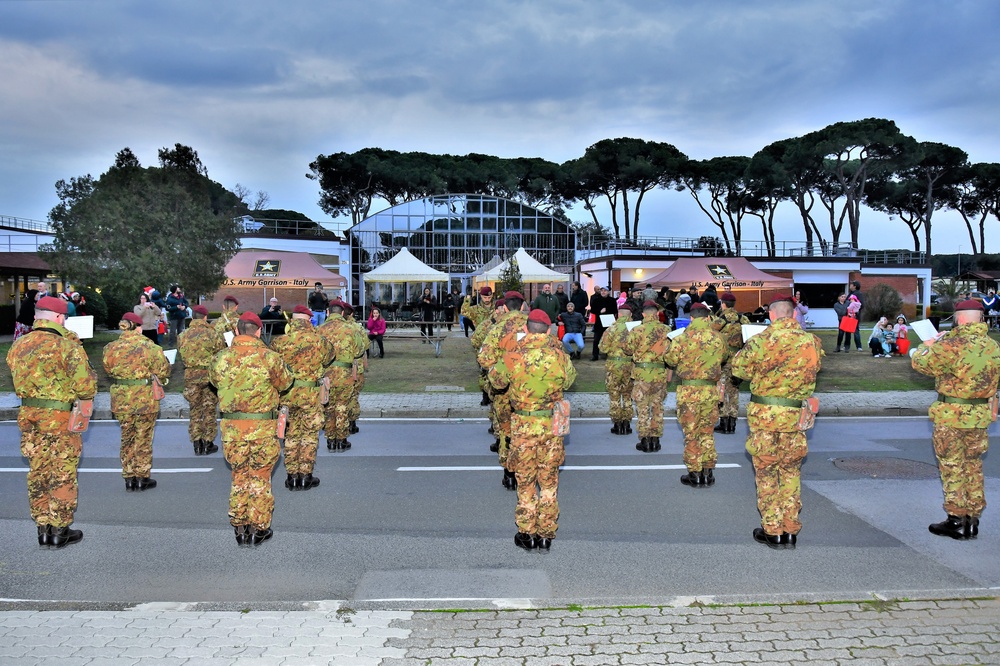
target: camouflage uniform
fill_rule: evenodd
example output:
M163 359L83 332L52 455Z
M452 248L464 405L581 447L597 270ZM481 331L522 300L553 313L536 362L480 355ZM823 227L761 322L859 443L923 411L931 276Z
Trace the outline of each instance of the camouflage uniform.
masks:
M632 372L633 384L632 398L636 408L641 450L647 450L643 447L650 438L656 440L654 446L650 450L659 450L658 438L663 434L663 405L667 392L667 369L662 361L670 345L670 341L668 337L669 329L658 320L657 313L643 314L643 322L630 331L625 339L624 350L634 364Z
M112 413L120 423L121 433L120 455L122 466L122 476L126 479L149 479L152 465L152 448L153 432L160 405L153 397L152 376L156 376L164 384L169 380L170 365L160 347L141 334L140 329L122 331L118 339L108 344L103 351L103 363L105 370L112 380L110 391Z
M517 347L517 333L523 331L527 321L527 314L518 310L502 314L497 323L490 327L477 356L478 365L488 372L502 360L503 356ZM513 468L507 465L511 433L511 404L508 390L501 385L500 387L490 380L493 390L491 394L495 434L499 441L498 456L500 464L510 472L514 472Z
M559 467L566 458L562 438L552 434L552 406L572 384L576 377L576 370L559 342L547 333L528 334L490 368L489 380L498 388L508 387L506 394L512 398L511 449L507 463L516 474L518 501L515 516L518 532L550 539L555 537L559 513L557 497Z
M624 344L629 332L625 325L631 321L631 311L624 309L619 312L617 320L603 335L599 344L599 352L606 354L606 385L609 395L610 403L609 416L618 428L617 434L627 434L631 432L630 422L633 416L632 394L633 388L633 366L631 358L624 352ZM625 426L625 432L621 432L621 426Z
M727 308L714 318L712 327L719 332L726 343L729 351L727 358L722 367L722 382L724 390L720 413L720 417L736 419L738 415L739 403L739 387L732 382L732 370L729 359L739 351L743 344L742 331L742 325L750 323L749 319L735 310Z
M357 373L356 378L353 384L348 406L347 416L351 433L358 432L357 421L360 417L361 412L360 401L360 395L364 388L368 366L368 356L363 354L361 358L357 361ZM347 320L357 329L355 335L361 335L365 342L365 350L368 346L367 331L361 323L352 319Z
M969 519L967 536L973 536L971 529L973 523L978 534L978 519L986 506L982 459L988 448L987 430L992 420L990 408L986 401L996 393L1000 372L1000 348L987 334L987 323L966 323L946 333L932 345L921 344L912 355L912 367L919 372L935 377L935 385L940 397L930 406L929 415L934 424L932 440L939 467L944 497L944 508L948 515Z
M232 310L223 310L219 318L214 323L214 329L221 337L226 331L237 335L237 324L240 314L234 309Z
M800 493L800 466L807 453L806 433L798 429L802 401L812 396L823 353L817 336L803 330L794 317L787 317L773 322L766 330L750 339L731 361L734 376L749 380L753 399L746 410L750 432L746 448L752 457L756 475L758 506L762 519L762 528L767 535L797 534L802 527L798 517L801 508ZM774 402L788 401L787 405L754 402L758 399Z
M77 471L82 449L82 436L68 431L71 402L92 399L97 391L96 375L76 334L50 320L38 319L33 322L33 331L20 337L13 343L6 357L15 390L22 403L18 413L18 426L22 434L20 450L29 463L27 478L28 497L31 516L37 525L64 528L72 524L77 504ZM36 400L52 401L63 405L34 406L28 404Z
M360 330L341 316L330 316L324 324L316 329L332 346L334 359L328 367L324 376L330 379L330 396L328 404L324 408L324 426L329 450L349 448L347 441L349 434L349 409L352 392L354 388L356 360L363 355L368 346L368 339Z
M478 351L482 346L490 329L504 313L494 308L491 302L489 306L482 304L468 307L468 314L463 313L475 323L476 328L470 339L474 349ZM488 369L480 367L479 386L484 396L484 404L490 404L486 401L491 401L494 389L488 380L486 374ZM495 428L495 416L491 407L490 416Z
M238 334L229 348L217 355L210 372L210 381L217 387L222 418L221 424L223 452L232 469L232 484L229 515L231 524L237 527L249 526L257 530L266 530L270 526L274 503L271 487L271 474L279 455L276 420L280 393L292 387L294 375L278 354L268 349L258 337ZM246 418L251 415L266 418Z
M227 348L223 337L206 319L194 319L184 333L179 336L178 348L185 367L183 396L189 404L189 438L196 446L196 451L204 448L197 446L199 442L213 443L216 437L218 428L217 416L218 398L209 380L209 372L217 352Z
M323 407L320 402L321 382L326 367L334 359L333 348L329 341L317 332L308 319L294 318L287 324L285 335L272 338L271 345L293 372L295 379L294 384L290 391L282 396L280 404L289 408L284 441L284 464L287 475L311 475L314 469L319 441L319 433L324 424Z
M677 416L685 438L683 459L689 473L700 475L699 485L711 484L714 480L713 472L717 459L714 441L713 426L718 415L719 381L722 374L721 365L728 356L727 346L718 332L712 330L712 321L707 317L692 319L685 332L674 339L664 359L666 365L675 367L679 384L676 390Z

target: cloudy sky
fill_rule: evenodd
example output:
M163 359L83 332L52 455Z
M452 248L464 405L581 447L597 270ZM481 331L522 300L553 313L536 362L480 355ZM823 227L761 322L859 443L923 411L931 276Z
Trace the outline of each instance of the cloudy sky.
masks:
M402 151L540 157L558 162L574 158L599 139L629 136L672 143L692 158L751 154L767 144L839 122L871 117L889 118L916 140L949 143L967 151L972 161L1000 161L1000 55L995 47L1000 4L986 0L839 0L722 0L346 1L187 0L0 0L0 214L44 220L55 203L55 181L106 171L119 149L129 146L145 166L157 164L156 149L182 143L197 150L212 179L230 188L237 184L270 193L272 207L299 210L319 222L331 219L319 209L317 184L304 176L316 155L375 146ZM686 193L656 192L644 201L640 235L707 235L715 230ZM908 230L868 210L862 219L861 244L871 248L910 247ZM970 251L961 218L935 218L934 252ZM791 207L782 212L777 237L799 242L803 233ZM1000 226L992 220L986 250L1000 253ZM586 213L576 206L569 216L582 221ZM752 225L745 238L761 237Z

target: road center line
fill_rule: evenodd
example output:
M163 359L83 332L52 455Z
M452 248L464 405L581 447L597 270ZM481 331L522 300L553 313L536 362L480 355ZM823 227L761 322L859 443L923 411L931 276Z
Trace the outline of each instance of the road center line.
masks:
M163 474L184 473L205 473L212 472L214 468L152 468L151 473ZM119 468L79 468L77 473L112 473L121 474L122 470L119 466ZM25 473L30 469L27 467L19 467L15 468L0 468L0 473Z
M662 470L677 470L686 469L686 465L680 464L671 465L594 465L590 466L574 465L565 465L560 467L560 471L639 471ZM499 469L499 465L494 466L456 466L400 467L395 470L401 472L420 472L485 471L494 472ZM715 469L726 468L740 468L739 464L732 463L728 464L718 464Z

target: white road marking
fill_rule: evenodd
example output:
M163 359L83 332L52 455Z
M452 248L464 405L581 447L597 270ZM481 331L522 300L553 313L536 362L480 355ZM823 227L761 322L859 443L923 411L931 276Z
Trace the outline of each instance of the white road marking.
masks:
M160 474L185 473L205 473L212 472L214 468L153 468L150 472ZM119 468L79 468L77 473L112 473L121 474L122 470L119 466ZM0 473L8 472L19 473L24 473L28 471L29 467L19 467L15 468L0 468Z
M560 467L560 471L637 471L660 470L673 470L686 469L686 465L680 464L668 465L594 465L590 466L574 465L565 465ZM476 471L488 471L493 472L498 470L501 466L440 466L418 467L400 467L395 470L401 472ZM725 468L738 468L742 466L734 463L716 465L716 469Z

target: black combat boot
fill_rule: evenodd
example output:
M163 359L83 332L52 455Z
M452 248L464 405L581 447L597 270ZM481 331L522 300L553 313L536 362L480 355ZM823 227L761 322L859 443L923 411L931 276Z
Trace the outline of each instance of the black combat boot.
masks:
M503 487L510 491L515 491L517 487L516 475L515 472L504 469L504 473L503 477L502 482Z
M52 530L51 526L38 524L37 527L38 546L49 548L52 544L51 540L52 534Z
M793 549L796 547L797 539L797 534L785 532L781 536L781 543L787 548Z
M686 474L682 475L680 478L681 483L688 486L693 487L697 487L699 484L699 473L691 471Z
M491 420L488 430L488 434L492 434L491 435L495 433L495 427L492 421Z
M312 475L312 473L307 473L300 476L298 480L299 487L297 489L307 491L318 486L320 483L320 479Z
M633 431L631 427L631 421L629 420L630 421L625 421L623 422L624 426L624 434L632 434Z
M728 432L728 417L720 417L718 424L713 428L714 432L723 433Z
M703 469L699 476L699 486L710 486L714 485L715 481L714 476L714 468L710 468L706 469Z
M782 541L782 535L768 535L761 526L753 530L753 537L756 542L764 544L773 549L783 549L787 546Z
M210 455L216 453L220 448L216 445L215 445L213 441L206 440L202 440L203 446L202 455Z
M489 398L488 394L484 391L482 391L482 397L480 405L483 406L487 406L491 404L490 398Z
M650 438L650 452L657 452L661 450L660 437L656 436Z
M974 539L978 537L979 527L979 517L967 516L966 515L964 523L963 532L965 538L970 539L968 538Z
M534 538L535 546L538 550L547 552L551 549L552 538L535 535Z
M640 442L636 445L636 449L643 452L650 452L651 450L650 445L651 447L650 438L648 437L641 437Z
M250 538L250 545L256 546L270 539L273 535L273 530L270 528L253 528Z
M137 477L126 477L125 480L125 487L126 491L130 492L138 490L139 480Z
M496 453L499 451L500 443L500 438L496 438L494 442L490 445L489 449L491 452Z
M299 485L300 481L299 477L294 474L287 474L285 483L284 485L288 490L293 491L297 490L297 485Z
M928 528L931 533L940 536L947 536L957 540L963 540L967 538L965 534L965 518L958 516L948 515L946 520L939 523L930 524ZM971 535L971 527L970 529L970 537Z
M356 434L360 432L359 428L356 421L350 421L349 426L349 434Z
M614 421L611 429L611 433L617 435L623 434L621 425L619 421Z
M155 488L157 485L157 480L147 477L143 478L138 478L138 485L137 489L140 491L144 491L146 490Z
M726 434L734 434L736 429L737 417L728 417L727 428Z
M515 535L514 540L515 545L521 548L528 550L534 549L536 546L533 535L519 532Z
M250 540L251 536L248 525L235 525L234 528L236 542L240 546L250 545Z
M70 529L69 527L64 527L58 528L51 526L51 533L49 539L49 544L58 549L81 541L83 537L82 531Z
M349 450L353 445L345 438L339 440L339 450L344 451Z
M192 442L194 453L197 457L204 454L204 440L199 440Z

